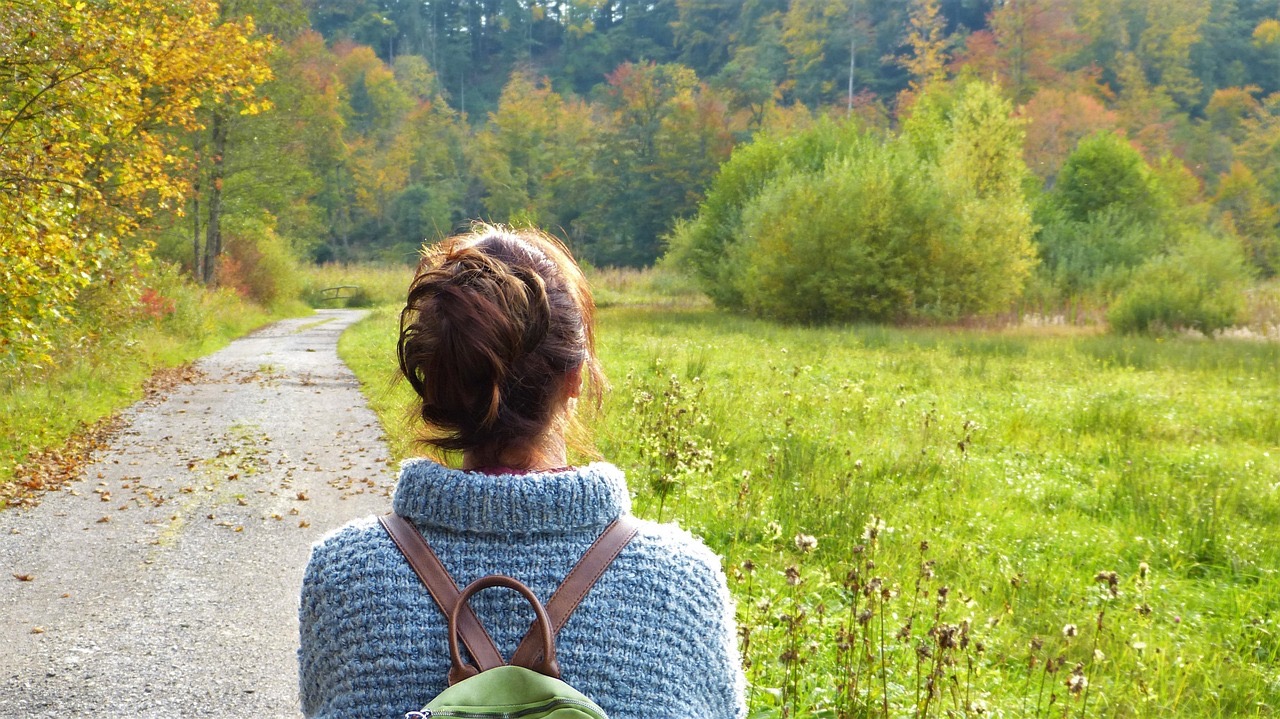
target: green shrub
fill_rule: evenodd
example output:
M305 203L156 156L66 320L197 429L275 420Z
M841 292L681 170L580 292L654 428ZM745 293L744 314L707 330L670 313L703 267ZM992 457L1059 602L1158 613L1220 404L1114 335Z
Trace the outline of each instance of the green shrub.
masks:
M720 174L696 220L678 227L672 242L672 263L687 262L717 305L747 308L757 315L798 322L916 319L946 319L1005 310L1017 296L1035 260L1030 243L1033 223L1021 188L1027 172L1020 155L1021 127L994 86L975 82L963 85L947 103L933 103L898 138L862 131L855 123L826 123L781 142L765 138L735 155Z
M1121 333L1158 333L1184 329L1195 329L1208 336L1241 322L1245 315L1245 292L1249 278L1240 249L1230 241L1206 235L1195 237L1169 254L1152 259L1138 269L1107 315L1112 330Z
M229 218L224 230L224 251L219 260L217 277L219 285L232 288L242 296L266 307L275 307L300 297L297 262L286 240L276 233L273 218L265 215L257 218Z

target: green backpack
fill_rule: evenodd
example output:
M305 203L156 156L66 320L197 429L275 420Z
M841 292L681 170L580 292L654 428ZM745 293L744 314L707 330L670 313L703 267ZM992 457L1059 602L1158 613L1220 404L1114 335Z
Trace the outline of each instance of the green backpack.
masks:
M520 581L500 574L481 577L459 592L456 584L416 528L406 519L393 514L378 518L447 618L450 659L449 686L420 710L407 712L404 719L430 719L434 717L454 717L467 719L608 719L604 711L593 701L561 680L554 637L607 567L639 530L633 519L624 515L610 525L586 552L545 605ZM478 591L493 587L505 587L518 591L534 608L536 619L507 664L467 602ZM476 665L466 663L460 655L459 638L464 643Z

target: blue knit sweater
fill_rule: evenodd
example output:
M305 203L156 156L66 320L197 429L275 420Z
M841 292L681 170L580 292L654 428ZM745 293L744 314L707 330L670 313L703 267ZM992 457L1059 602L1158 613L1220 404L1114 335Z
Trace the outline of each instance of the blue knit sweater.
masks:
M612 719L739 719L744 715L743 678L736 646L732 604L717 557L695 538L674 526L642 522L640 532L609 567L557 636L557 650L564 680L600 704ZM300 686L303 712L309 717L395 719L421 707L445 688L449 660L443 616L402 555L373 518L349 524L317 543L305 574L300 607ZM494 476L449 469L425 459L404 462L393 502L394 511L416 524L460 587L485 574L503 573L520 579L545 602L578 559L611 521L629 510L630 497L621 471L604 462L560 472ZM498 589L481 592L470 603L506 658L534 620L531 608L514 592Z

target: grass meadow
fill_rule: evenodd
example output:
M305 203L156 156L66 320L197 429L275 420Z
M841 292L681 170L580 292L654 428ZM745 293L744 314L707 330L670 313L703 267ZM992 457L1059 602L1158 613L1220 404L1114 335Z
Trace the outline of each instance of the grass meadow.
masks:
M590 418L599 454L627 470L639 516L681 523L720 552L735 595L753 715L805 717L1267 717L1280 710L1280 343L1122 338L1071 328L996 331L865 327L789 328L712 311L697 301L654 304L614 301L599 313L599 351L613 385L600 415ZM400 457L415 452L405 414L410 391L393 382L395 311L389 306L346 334L340 350L363 380Z

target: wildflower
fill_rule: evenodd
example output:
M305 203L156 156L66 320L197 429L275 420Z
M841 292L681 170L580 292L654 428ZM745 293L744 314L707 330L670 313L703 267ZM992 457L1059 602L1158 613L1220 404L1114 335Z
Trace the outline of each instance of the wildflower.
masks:
M800 553L805 554L812 552L817 548L818 544L817 538L811 535L801 534L795 535L794 540L795 546Z
M748 559L749 560L744 560L741 564L742 571L748 574L754 574L756 567L754 562Z
M1144 580L1147 578L1149 571L1149 565L1145 562L1140 562L1138 566L1139 577Z
M1131 638L1131 642L1130 646L1137 652L1142 653L1147 647L1146 643L1138 639L1136 635Z
M1153 611L1150 605L1145 602L1135 607L1135 611L1141 616L1146 617L1150 615Z
M1033 651L1039 651L1043 646L1043 638L1035 634L1030 641L1030 646Z
M868 544L874 545L878 537L886 528L884 520L880 516L872 514L870 519L864 526L864 531L862 537Z
M1106 658L1105 655L1101 649L1095 649L1093 653L1093 659L1095 663L1100 663L1104 662Z
M938 587L937 594L937 603L940 607L946 605L948 594L950 590L947 586Z
M1069 639L1078 636L1078 629L1076 625L1071 623L1069 623L1063 626L1062 633L1063 637Z

